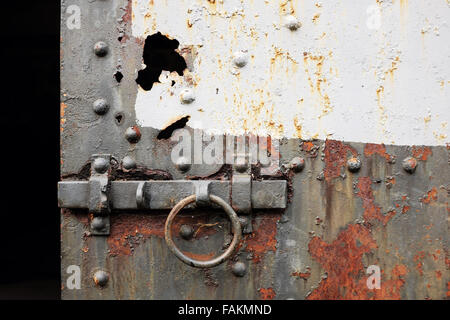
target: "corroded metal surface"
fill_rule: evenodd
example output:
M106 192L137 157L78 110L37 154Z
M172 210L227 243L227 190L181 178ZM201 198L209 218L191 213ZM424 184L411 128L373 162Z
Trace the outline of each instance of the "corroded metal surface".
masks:
M182 299L257 299L261 298L330 299L445 299L449 293L448 220L449 207L448 200L450 178L448 168L448 149L441 147L402 147L366 144L345 143L337 141L317 141L301 143L297 140L287 140L281 146L283 160L302 154L306 159L305 168L301 173L288 172L292 187L291 202L285 212L266 212L256 211L253 220L253 233L243 236L238 253L226 264L207 270L198 270L185 265L174 257L164 243L164 223L168 213L118 212L111 215L111 236L95 238L86 234L88 229L87 214L64 211L62 215L63 269L72 264L82 266L82 273L89 276L97 267L110 271L111 278L108 285L101 289L96 288L90 277L83 278L82 290L63 290L63 298ZM195 236L189 241L178 239L180 248L192 253L196 259L211 259L230 236L229 223L225 217L203 211L199 216L185 215L174 226L175 236L183 223L193 225ZM380 290L369 290L366 285L368 265L379 265L382 273ZM407 173L399 160L412 155L417 155L418 165L414 174ZM353 155L360 155L362 164L359 173L352 173L346 169L346 160ZM246 276L236 278L231 271L233 261L243 261L247 266ZM318 147L319 153L310 155L310 143Z
M448 89L447 71L448 49L442 47L449 28L442 17L448 17L448 1L378 1L338 2L308 3L301 1L195 1L195 9L190 11L186 0L173 9L171 2L112 0L104 1L62 1L61 68L61 180L88 181L92 154L112 154L111 182L134 180L231 180L235 173L230 165L172 162L171 153L176 144L159 131L181 121L195 137L196 120L206 119L202 125L216 127L225 132L235 132L242 128L254 133L280 138L279 154L282 165L274 177L260 175L258 164L251 167L252 180L281 179L288 181L288 207L283 210L253 210L248 234L244 234L233 257L215 268L201 270L184 265L171 253L164 240L164 225L169 212L143 209L111 211L109 236L94 236L88 233L93 214L81 209L63 209L61 214L62 298L67 299L446 299L450 296L448 217L450 181L447 113ZM174 242L194 260L210 260L227 247L232 240L229 220L219 211L206 208L183 212L173 223ZM135 83L143 62L145 37L159 32L180 43L176 53L183 57L188 69L183 74L163 72L160 81L147 92ZM349 39L352 30L366 27L365 19L358 24L350 17L363 16L368 5L379 7L386 23L380 29L356 33ZM81 289L71 289L66 286L67 268L74 265L81 268ZM366 284L368 266L379 266L381 273L381 289L369 289ZM193 233L188 241L179 233L183 225L192 226ZM217 39L219 53L209 47L207 33ZM77 6L81 15L79 29L72 20L77 11L73 6ZM249 60L235 52L248 49ZM364 45L355 57L356 40ZM284 20L289 13L297 18ZM391 145L392 141L409 146Z

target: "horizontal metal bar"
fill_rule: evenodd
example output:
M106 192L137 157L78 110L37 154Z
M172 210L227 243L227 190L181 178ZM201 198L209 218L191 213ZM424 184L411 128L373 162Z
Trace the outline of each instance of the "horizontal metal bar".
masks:
M129 209L137 209L141 207L149 209L172 209L175 204L184 198L195 193L195 184L200 181L178 180L171 181L111 181L110 204L112 209L120 210ZM287 201L287 183L283 180L272 180L268 181L252 181L251 196L252 207L256 209L273 208L285 208ZM88 181L63 181L58 183L58 203L61 208L88 208L89 189L89 185ZM218 196L228 203L232 202L230 198L232 184L228 181L210 180L210 194ZM143 205L139 206L136 197L140 183L142 187Z
M64 208L88 208L89 188L89 181L63 181L58 183L58 203L59 207Z

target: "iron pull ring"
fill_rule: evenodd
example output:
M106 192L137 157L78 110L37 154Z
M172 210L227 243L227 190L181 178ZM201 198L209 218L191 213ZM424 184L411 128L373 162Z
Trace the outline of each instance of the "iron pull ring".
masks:
M237 215L230 205L225 202L222 198L214 195L209 195L209 200L214 203L222 207L222 209L226 212L232 223L233 239L230 245L223 254L210 260L202 261L193 259L187 256L177 247L172 239L172 234L171 227L174 219L181 209L190 204L196 201L196 195L192 195L183 199L176 204L171 211L165 223L165 240L168 246L178 259L187 264L193 267L202 268L208 268L216 266L222 263L230 257L240 241L241 235L241 227L239 219Z

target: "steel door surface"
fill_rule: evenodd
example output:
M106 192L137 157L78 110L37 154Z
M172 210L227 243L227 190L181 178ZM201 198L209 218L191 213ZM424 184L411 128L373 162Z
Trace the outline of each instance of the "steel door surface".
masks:
M61 10L61 181L57 187L61 216L62 299L448 299L450 292L448 223L450 182L449 123L450 5L448 1L393 0L389 1L213 0L173 1L105 0L89 1L63 0Z

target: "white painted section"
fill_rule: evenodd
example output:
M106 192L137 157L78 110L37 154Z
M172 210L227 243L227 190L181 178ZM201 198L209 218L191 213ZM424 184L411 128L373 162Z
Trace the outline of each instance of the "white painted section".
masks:
M142 39L158 31L180 42L180 48L192 46L198 51L191 70L180 77L175 73L162 75L163 83L154 85L151 91L137 90L136 115L140 125L162 129L179 117L190 115L189 126L212 132L239 134L246 132L276 137L325 138L349 141L407 145L445 145L449 140L450 94L450 4L448 0L366 0L288 1L241 0L153 1L133 0L132 35ZM190 87L196 99L191 103L181 104L180 93ZM247 64L241 68L235 66L233 58L235 54L248 56ZM288 15L294 16L301 25L297 30L293 25L294 19ZM177 82L171 87L171 79Z

